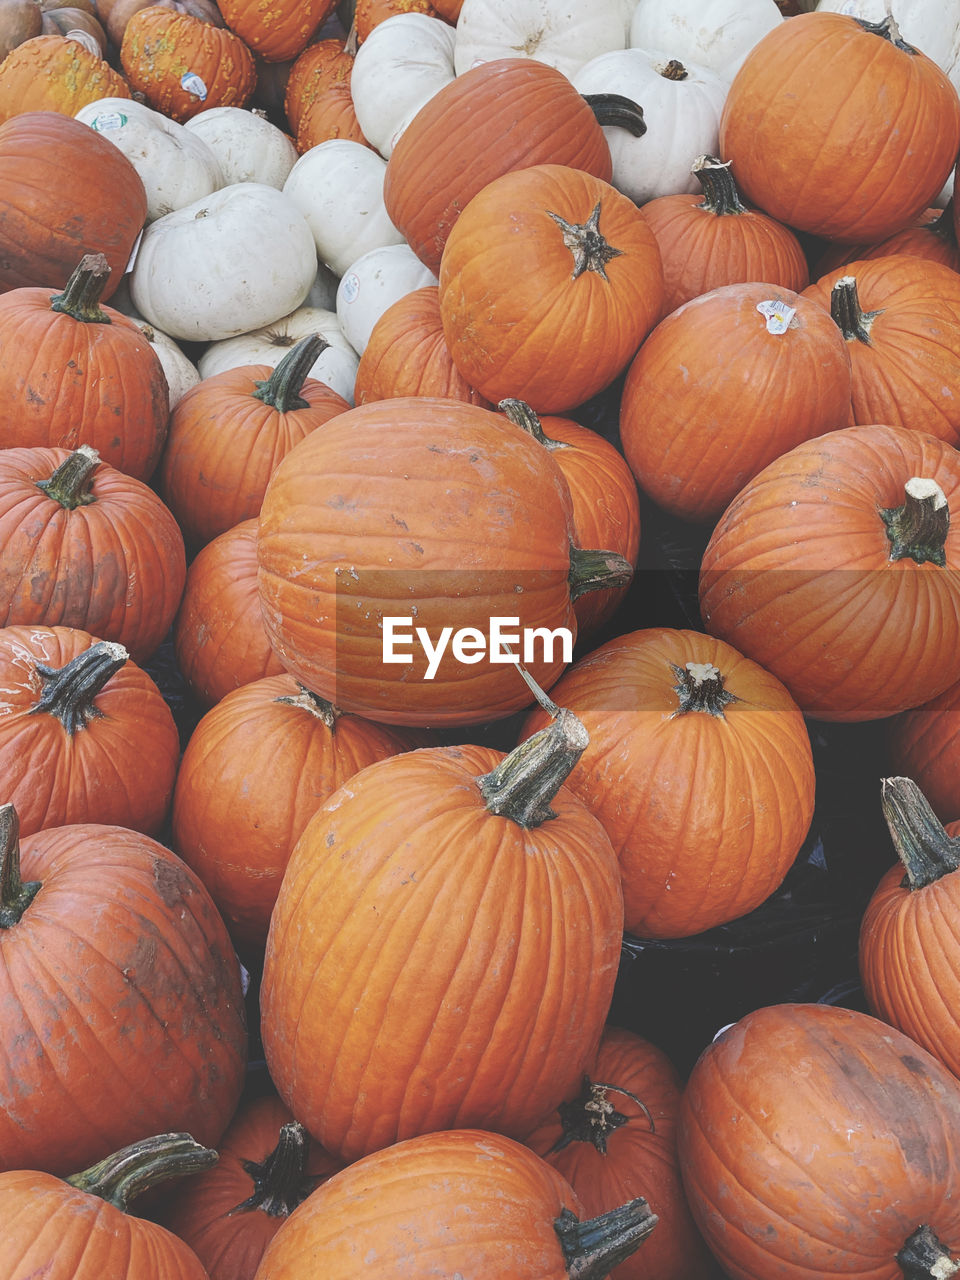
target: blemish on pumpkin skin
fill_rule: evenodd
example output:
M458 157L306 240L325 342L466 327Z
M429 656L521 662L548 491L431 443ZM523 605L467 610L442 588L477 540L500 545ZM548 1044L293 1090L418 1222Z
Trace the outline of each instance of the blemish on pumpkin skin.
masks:
M194 894L194 888L189 878L173 863L167 859L155 858L153 868L154 880L161 898L166 906L173 907Z

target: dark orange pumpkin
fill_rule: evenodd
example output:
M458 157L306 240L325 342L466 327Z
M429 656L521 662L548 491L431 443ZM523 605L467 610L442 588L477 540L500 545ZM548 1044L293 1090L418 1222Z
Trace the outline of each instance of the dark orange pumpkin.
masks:
M944 209L933 207L924 211L911 225L872 245L830 245L813 263L813 279L817 280L849 263L897 254L903 254L936 262L960 272L960 247L957 242L953 211L953 197Z
M53 111L72 116L89 103L105 97L131 98L131 92L126 80L101 57L75 40L53 33L40 35L21 44L0 63L0 122L26 112Z
M84 254L101 252L106 256L111 273L102 296L107 300L118 285L147 214L147 201L144 186L133 165L118 148L81 122L55 111L27 112L0 125L0 187L5 195L0 206L0 291L35 285L62 288ZM64 174L70 174L70 183L64 183Z
M940 1063L907 1036L864 1013L825 1004L781 1004L754 1011L720 1034L701 1056L683 1093L678 1134L682 1173L690 1206L707 1242L732 1280L912 1280L952 1276L960 1267L960 1177L953 1140L960 1124L960 1085Z
M335 7L336 0L281 0L267 5L249 0L220 0L218 7L228 27L239 37L253 53L269 62L281 62L293 60L303 51L315 33Z
M363 769L318 808L292 853L271 920L261 991L262 1034L270 1075L291 1111L326 1148L348 1161L405 1138L445 1128L477 1126L520 1137L577 1088L596 1051L616 977L624 921L616 859L601 825L562 783L585 746L586 734L575 717L562 710L547 730L509 755L478 747L429 748L392 757Z
M788 226L835 240L874 242L898 231L930 205L952 171L960 144L960 101L951 82L933 61L903 41L891 16L877 25L836 13L814 12L777 25L752 48L730 86L720 124L720 148L731 159L736 180L750 201Z
M912 779L918 784L937 816L944 822L960 819L960 681L932 700L895 718L891 723L889 741L894 770Z
M838 430L799 445L768 466L743 489L717 524L703 557L700 580L701 613L707 628L781 679L806 714L827 720L860 721L886 717L928 701L960 679L960 520L960 455L942 440L915 430L875 425Z
M556 684L550 695L572 709L585 725L591 740L568 784L604 826L618 856L623 884L626 929L641 937L686 937L737 918L758 906L779 886L799 851L813 816L815 778L809 737L801 713L778 680L730 647L698 632L653 628L614 638L575 664ZM545 713L535 709L522 726L524 736L542 728Z
M430 0L356 0L354 23L356 32L357 44L362 43L376 26L390 17L403 13L417 13L432 17L439 17L437 10Z
M99 254L84 256L60 295L40 287L15 289L0 297L0 448L48 446L74 450L81 442L95 449L104 462L142 481L150 481L166 440L169 411L168 387L161 363L138 324L112 307L102 308L99 303L110 275L106 258Z
M292 65L287 81L284 99L286 116L298 150L303 153L326 140L341 138L368 145L357 120L352 100L350 85L354 55L346 50L342 41L330 38L318 41L308 46Z
M104 24L110 40L116 51L120 49L127 24L134 14L149 6L152 0L95 0L97 14ZM175 12L187 14L219 27L225 26L217 4L212 0L153 0L157 5Z
M549 163L581 169L607 182L613 172L609 147L594 112L563 74L545 63L526 58L494 59L459 75L423 106L395 144L387 164L383 195L388 214L418 256L436 275L450 230L469 201L495 179L511 171Z
M5 1014L7 1070L0 1082L0 1169L31 1167L60 1175L85 1165L145 1135L179 1128L197 1134L200 1141L215 1146L236 1108L245 1078L246 1038L239 966L223 923L201 882L174 854L151 838L121 827L94 824L63 826L26 837L19 852L15 809L9 804L0 809L0 994ZM43 982L38 982L38 955L43 956Z

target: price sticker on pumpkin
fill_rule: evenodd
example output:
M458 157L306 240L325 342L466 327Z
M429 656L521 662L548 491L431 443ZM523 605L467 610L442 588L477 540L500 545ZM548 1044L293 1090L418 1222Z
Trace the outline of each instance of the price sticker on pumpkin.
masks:
M756 307L757 311L765 317L767 331L776 335L784 333L789 328L797 310L778 300L761 301Z
M201 77L195 73L187 72L181 78L180 84L185 91L192 94L201 100L205 100L208 92L207 87Z
M341 284L341 296L346 303L351 304L356 300L360 290L360 281L358 275L351 271L349 274L343 277Z
M94 119L91 126L95 131L102 132L114 129L122 128L127 122L127 116L117 111L115 112L107 112L98 114Z

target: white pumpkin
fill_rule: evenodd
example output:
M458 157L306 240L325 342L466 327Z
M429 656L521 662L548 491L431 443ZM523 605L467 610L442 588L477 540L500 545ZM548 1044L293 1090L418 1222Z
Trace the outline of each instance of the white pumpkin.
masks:
M672 56L683 63L690 62L712 71L729 82L755 44L784 20L774 0L639 0L633 15L628 42L629 46L644 49L670 50Z
M376 321L390 305L417 289L439 283L435 275L420 261L407 244L403 243L375 249L359 257L343 275L337 293L336 307L341 329L358 355L362 355Z
M454 28L443 20L418 13L400 13L379 23L357 50L350 77L351 96L358 122L365 138L385 159L389 157L396 142L406 125L426 102L455 77L453 56L455 37Z
M658 196L700 191L700 186L691 172L692 162L700 155L717 153L720 118L729 85L714 73L690 63L681 63L665 54L637 49L628 49L602 55L584 66L573 78L573 84L581 94L615 93L635 101L643 110L646 131L640 138L620 127L604 126L613 161L613 185L640 205Z
M340 278L325 263L319 263L316 277L304 301L303 306L335 312L336 300L336 294Z
M310 334L319 333L329 344L311 367L309 375L324 382L352 404L359 358L342 333L336 314L332 311L304 306L273 323L255 331L211 344L197 362L203 379L232 368L250 364L265 364L274 368L293 345Z
M281 189L298 157L298 152L292 139L257 110L226 106L209 109L190 118L183 127L203 140L218 158L223 176L223 185L245 182L258 182Z
M358 256L378 247L403 243L404 237L391 221L384 206L383 189L386 161L368 146L346 139L331 139L307 150L295 164L283 188L284 195L294 204L306 221L314 238L317 257L340 277Z
M111 97L99 99L82 107L75 117L116 146L130 161L143 182L147 198L147 222L151 222L197 200L202 199L225 184L218 158L204 140L188 132L184 126L135 100Z
M898 26L902 39L936 62L960 92L960 0L820 0L817 10L844 14L878 24L890 13Z
M134 305L149 322L178 340L215 341L267 325L296 309L303 301L316 277L317 261L312 232L294 203L279 191L264 184L232 184L145 227L131 275L130 295Z
M483 62L506 57L528 57L551 65L570 77L586 62L605 52L625 48L624 0L464 0L457 24L454 59L457 76Z
M167 380L171 411L185 393L201 380L200 372L173 339L142 318L132 317L142 330L149 344L157 354Z

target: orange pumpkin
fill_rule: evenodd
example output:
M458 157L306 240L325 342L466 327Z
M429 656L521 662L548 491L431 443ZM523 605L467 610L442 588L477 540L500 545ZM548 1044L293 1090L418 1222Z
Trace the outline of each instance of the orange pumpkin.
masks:
M873 245L830 245L813 263L813 279L818 280L848 263L901 254L937 262L960 272L960 247L957 242L953 211L953 197L944 209L933 207L923 212L912 224Z
M71 117L89 103L105 97L131 98L130 85L103 58L75 40L56 34L43 34L21 44L0 63L0 122L20 114L35 111L55 111Z
M276 0L268 5L249 0L219 0L219 9L228 27L239 37L254 54L268 62L281 62L293 60L303 51L315 33L334 9L337 0Z
M357 0L354 21L357 43L362 43L376 26L390 17L403 13L417 13L432 17L440 17L436 8L429 0Z
M960 681L937 697L895 718L890 725L890 754L896 771L912 779L918 784L937 816L943 822L960 818Z
M326 140L340 138L368 145L357 120L350 89L353 55L345 50L342 40L324 39L308 46L292 65L287 81L284 100L286 115L299 152L303 153Z

